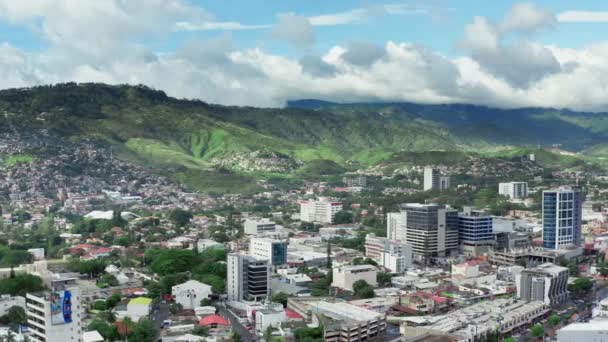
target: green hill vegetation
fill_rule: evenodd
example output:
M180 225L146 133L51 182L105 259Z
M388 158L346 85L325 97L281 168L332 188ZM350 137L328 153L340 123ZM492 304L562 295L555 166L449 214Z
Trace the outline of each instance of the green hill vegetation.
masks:
M491 158L518 158L534 152L539 163L554 166L576 167L586 162L600 162L607 157L608 120L606 114L582 113L554 109L528 108L505 110L466 105L427 105L399 103L341 104L316 101L297 101L282 109L220 106L194 100L182 100L169 97L163 92L140 86L68 83L58 85L0 91L0 133L39 132L62 139L74 141L85 138L94 138L113 146L116 156L145 165L199 190L216 191L252 191L257 189L255 178L314 178L384 163L401 163L409 165L447 164L460 162L473 154ZM3 159L4 166L9 166L45 156L22 155ZM568 155L556 150L558 148L585 153ZM539 143L543 148L531 148Z

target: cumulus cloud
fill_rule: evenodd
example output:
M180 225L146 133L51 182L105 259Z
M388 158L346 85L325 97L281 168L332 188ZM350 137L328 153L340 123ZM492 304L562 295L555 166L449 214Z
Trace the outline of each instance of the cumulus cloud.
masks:
M291 13L278 14L278 21L272 30L272 35L277 38L283 40L300 47L305 47L311 45L315 40L314 34L312 30L312 26L308 18Z
M72 8L70 0L52 0L20 1L0 0L0 20L32 27L49 45L42 51L27 52L5 43L0 43L0 88L19 87L68 81L143 84L166 91L169 95L182 98L198 98L209 102L233 105L280 106L290 99L317 98L333 101L408 101L426 103L470 103L502 107L541 106L566 107L575 109L608 110L608 48L608 44L599 44L582 49L567 49L535 43L530 34L540 29L545 21L532 15L520 20L508 17L528 10L514 8L502 21L494 22L482 17L475 18L464 30L464 37L461 43L466 52L465 56L454 58L415 44L390 41L382 45L363 42L349 42L337 45L323 52L302 57L288 57L272 54L260 48L243 49L235 47L230 33L204 40L189 40L173 51L158 53L139 43L144 38L175 30L175 23L216 22L213 17L179 0L80 1ZM300 21L286 38L296 44L310 44L312 32L305 33L310 27L294 14L285 18ZM161 8L145 8L152 1Z
M509 12L502 21L500 28L505 32L510 32L514 31L530 33L553 26L556 22L556 17L551 11L544 9L538 7L532 3L521 3L517 4L514 4Z
M557 19L559 22L584 23L604 23L608 22L608 11L565 11L557 15Z

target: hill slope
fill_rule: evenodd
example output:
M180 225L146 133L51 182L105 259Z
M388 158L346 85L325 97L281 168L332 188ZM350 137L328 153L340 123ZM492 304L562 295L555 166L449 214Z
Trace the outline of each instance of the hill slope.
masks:
M36 134L74 141L84 138L94 138L112 146L117 156L141 163L201 189L207 189L212 182L231 184L233 178L236 185L250 184L253 178L264 177L334 173L342 168L353 169L407 156L403 151L465 151L486 152L504 149L509 146L535 145L539 142L545 146L556 144L573 151L597 151L592 148L604 144L608 135L608 117L604 114L580 113L552 109L532 108L505 110L465 105L423 105L404 103L340 104L310 100L293 102L285 109L268 109L212 105L199 101L179 100L143 86L111 86L100 84L70 84L0 91L0 133L15 135Z

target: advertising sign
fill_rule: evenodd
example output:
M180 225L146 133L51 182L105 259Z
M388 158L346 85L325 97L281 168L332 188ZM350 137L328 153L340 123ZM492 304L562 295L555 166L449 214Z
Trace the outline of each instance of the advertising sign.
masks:
M51 292L51 323L54 325L60 325L70 323L72 322L72 313L71 292L67 290L62 292Z

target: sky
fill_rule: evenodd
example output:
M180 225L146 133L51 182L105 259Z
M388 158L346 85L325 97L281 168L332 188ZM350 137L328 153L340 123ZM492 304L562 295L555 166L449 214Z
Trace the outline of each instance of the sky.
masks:
M143 84L164 91L171 96L229 105L281 107L289 100L312 98L338 102L401 101L424 103L467 103L505 108L532 106L608 112L608 2L599 0L578 1L550 0L527 2L475 0L441 1L339 0L0 0L0 89L69 82L102 82L112 84Z

